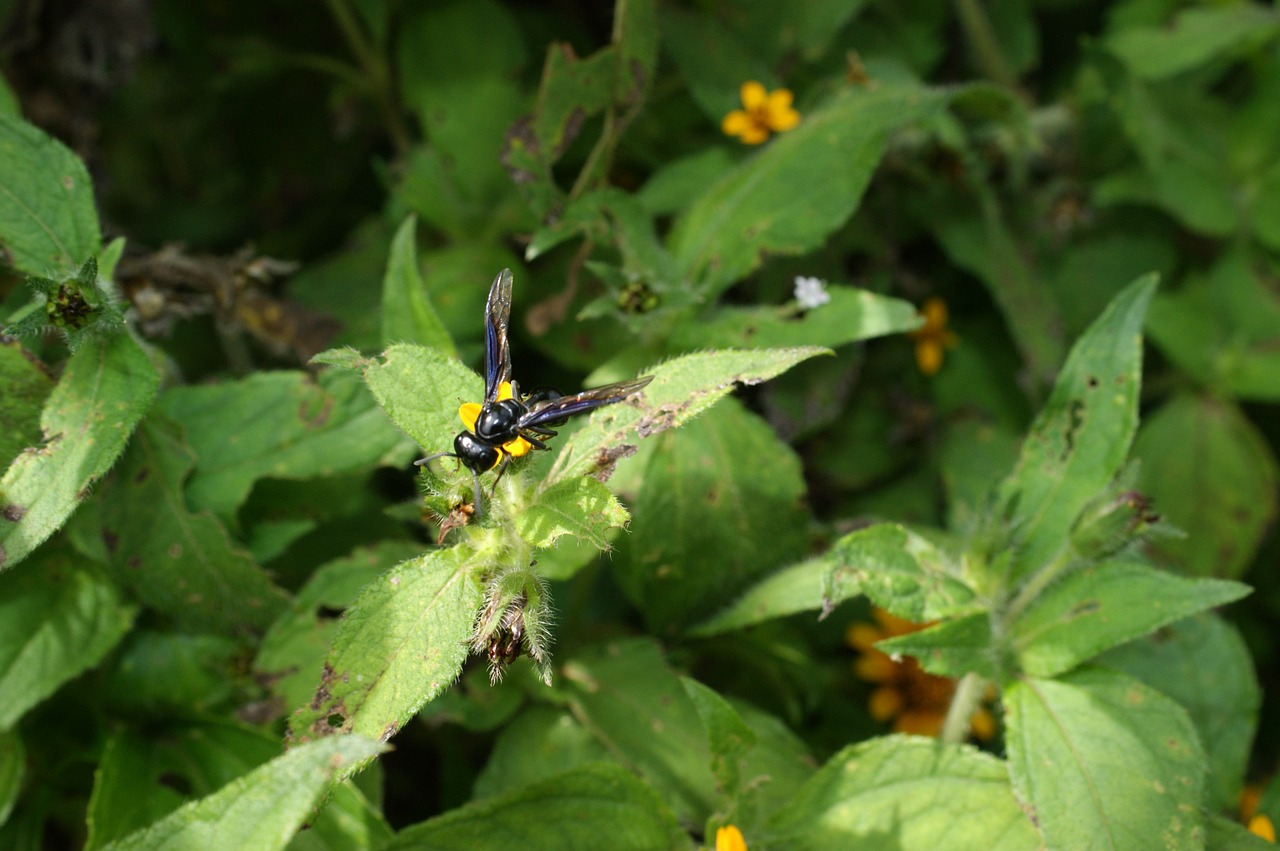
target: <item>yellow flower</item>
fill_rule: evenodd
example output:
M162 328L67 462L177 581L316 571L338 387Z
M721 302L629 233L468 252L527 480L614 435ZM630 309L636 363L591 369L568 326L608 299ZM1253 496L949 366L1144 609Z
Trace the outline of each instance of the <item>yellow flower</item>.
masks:
M936 736L941 730L955 690L955 681L930 674L921 669L915 659L907 657L898 662L873 646L880 640L921 630L932 624L915 624L874 607L871 613L878 624L856 623L850 626L846 634L846 642L860 653L854 664L855 673L861 678L878 685L870 697L869 710L873 718L883 722L892 719L894 732ZM970 719L971 730L976 738L989 740L995 733L995 719L985 707L979 707Z
M747 851L747 845L744 837L740 830L734 825L728 825L717 828L715 851Z
M1276 843L1276 832L1273 824L1267 815L1255 813L1261 797L1261 788L1254 784L1246 784L1240 794L1240 812L1241 820L1250 832L1272 843Z
M935 375L941 367L945 349L956 345L959 338L947 328L948 320L948 310L945 301L937 297L932 297L926 300L921 310L925 324L908 335L915 341L915 354L918 367L922 373L928 376Z
M758 81L748 81L740 87L740 96L744 109L730 111L722 121L722 129L725 134L739 137L744 144L758 145L767 140L771 132L784 132L795 127L800 122L800 115L792 106L793 94L785 88L769 92Z

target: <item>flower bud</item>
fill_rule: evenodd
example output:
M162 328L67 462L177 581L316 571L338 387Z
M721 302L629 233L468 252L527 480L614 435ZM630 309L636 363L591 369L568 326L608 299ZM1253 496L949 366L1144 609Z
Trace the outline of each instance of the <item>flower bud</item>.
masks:
M1159 521L1159 516L1151 511L1151 499L1136 491L1128 490L1117 494L1109 491L1085 505L1074 522L1070 534L1070 542L1075 551L1087 559L1098 560L1112 556L1133 542L1142 538L1151 527Z

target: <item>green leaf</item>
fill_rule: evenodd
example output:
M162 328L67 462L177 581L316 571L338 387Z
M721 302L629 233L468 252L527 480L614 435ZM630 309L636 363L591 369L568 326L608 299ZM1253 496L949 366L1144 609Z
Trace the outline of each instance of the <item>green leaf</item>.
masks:
M366 360L361 365L364 378L378 404L394 424L429 452L442 451L451 447L454 436L463 429L457 410L463 402L479 402L483 396L483 380L457 361L435 350L409 344L390 346L378 360Z
M1238 805L1258 721L1262 695L1249 650L1236 628L1210 612L1178 622L1150 636L1114 649L1099 659L1100 664L1123 671L1178 701L1189 714L1208 756L1207 809L1233 812Z
M1007 669L1002 660L996 658L997 649L993 642L990 615L981 612L946 621L918 631L877 642L875 646L878 650L895 657L900 653L916 657L921 668L931 674L957 679L969 673L975 673L990 681L996 679Z
M359 548L347 556L330 561L316 569L291 602L289 609L273 623L261 642L253 667L283 701L284 706L291 709L303 705L314 693L315 685L321 678L326 655L339 626L339 621L324 614L347 608L357 597L361 589L398 563L412 558L421 552L421 545L413 541L384 540L372 546Z
M26 752L22 740L16 730L0 729L0 826L6 822L22 790L25 776Z
M618 458L630 453L624 442L632 427L643 438L686 423L731 391L736 383L750 385L760 383L785 371L801 361L829 351L818 347L806 346L786 349L760 350L728 350L690 354L658 365L644 373L655 376L652 383L626 401L600 409L560 449L543 487L570 477L584 475L607 475Z
M1251 592L1249 586L1224 580L1186 579L1140 563L1112 561L1074 571L1048 588L1009 626L1013 645L1023 672L1035 677L1051 677L1063 673L1106 650L1198 612L1237 600Z
M199 720L185 719L179 724L144 731L126 728L107 738L94 777L94 785L86 817L89 833L85 851L93 851L164 818L189 801L207 796L280 755L279 739L267 732L229 721L204 717ZM391 831L350 782L335 787L323 808L309 820L310 828L301 835L365 834L381 841L390 837ZM347 843L334 848L371 847ZM298 847L297 837L289 848Z
M799 313L794 304L783 307L722 307L704 320L680 325L672 335L669 345L678 350L709 347L776 348L805 345L838 346L861 340L912 330L921 324L918 312L909 302L859 289L833 285L826 288L829 303Z
M1020 851L1040 846L1036 831L1011 794L1007 768L1002 761L967 746L951 745L927 738L895 735L871 740L846 748L833 756L773 820L766 835L757 839L762 847L796 849L873 848L913 848L982 849L986 851ZM755 848L757 837L747 836L748 842Z
M173 387L162 394L157 408L184 427L187 442L196 455L196 469L187 486L187 498L194 509L210 509L223 518L231 518L260 478L304 479L361 470L386 460L403 442L357 377L330 369L313 378L304 372L258 372L240 380L211 385Z
M1156 284L1150 275L1127 287L1074 345L1049 398L1023 444L1018 464L1001 486L998 494L1015 540L1010 579L1016 582L1047 564L1063 546L1077 513L1112 481L1122 467L1137 428L1142 352L1141 330L1146 308Z
M1204 833L1201 819L1204 757L1186 712L1166 696L1121 673L1083 668L1057 680L1025 678L1004 691L1009 768L1015 793L1042 831L1048 848L1148 849L1154 841L1166 849L1203 849Z
M126 333L89 341L70 358L58 383L47 398L40 422L45 441L38 447L30 447L13 462L0 480L0 570L13 566L62 525L93 484L117 459L134 427L153 400L160 376L144 351Z
M82 161L62 144L19 118L0 112L0 263L31 275L72 273L88 258L98 252L101 240L92 184Z
M1159 26L1126 28L1112 33L1105 39L1106 46L1126 63L1135 74L1149 80L1163 79L1233 55L1250 53L1280 34L1280 18L1275 11L1250 4L1189 8L1179 13L1172 21Z
M1139 478L1141 491L1153 497L1156 508L1168 521L1188 533L1184 539L1154 541L1154 549L1192 574L1238 577L1248 568L1277 509L1277 462L1264 436L1236 405L1210 397L1181 394L1147 416L1135 442L1134 455L1143 460Z
M622 766L600 762L559 774L502 795L469 804L403 830L379 851L466 849L470 851L510 851L515 836L520 848L540 849L609 847L610 851L665 849L694 849L690 837L655 793Z
M291 740L302 741L349 731L386 740L428 702L448 688L457 676L468 653L468 642L482 593L470 578L469 548L456 547L429 552L397 566L363 591L341 621L312 703L296 711L290 721Z
M54 384L46 366L14 339L0 339L0 385L5 391L0 396L0 461L7 465L25 447L37 444L39 440L41 410Z
M449 356L457 356L452 339L442 323L427 295L419 270L416 246L416 216L410 215L399 228L392 242L383 284L382 315L382 336L384 343L407 342L432 347Z
M415 149L404 164L397 198L427 222L456 237L493 232L513 215L501 209L514 188L501 162L505 132L528 105L516 75L526 60L525 42L514 14L493 0L475 0L465 3L416 6L398 22L395 61L402 102L416 114L430 145Z
M1244 251L1232 251L1222 258L1206 276L1193 278L1176 293L1162 294L1153 300L1147 323L1151 339L1169 359L1204 385L1223 388L1239 398L1261 401L1280 401L1280 300L1267 284L1265 273L1256 268Z
M1275 843L1249 831L1245 826L1229 818L1211 815L1206 819L1207 837L1206 848L1210 851L1273 851Z
M200 848L209 851L251 848L261 851L283 848L338 779L385 749L384 745L360 736L341 736L301 745L206 797L189 803L152 825L103 847L112 851Z
M699 823L715 808L710 754L702 722L679 677L668 667L655 642L641 638L611 643L570 660L564 665L561 679L574 712L607 748L646 779L683 822Z
M1025 236L1020 240L1008 222L994 191L984 184L974 184L974 197L965 197L962 203L941 203L933 196L923 196L919 202L930 205L923 217L931 226L953 262L981 279L1000 308L1007 328L1037 384L1049 384L1061 363L1064 346L1058 307L1051 291L1043 285L1040 272L1029 260Z
M784 568L759 581L733 602L706 620L687 630L686 635L696 637L716 635L800 612L823 609L829 601L824 593L831 566L827 556L806 560Z
M974 593L956 574L950 557L927 540L902 526L894 524L878 524L846 535L832 547L827 597L837 599L840 586L851 581L877 605L899 617L918 623L971 612L975 606Z
M749 80L759 81L769 89L776 88L776 78L765 60L750 49L732 29L712 15L679 7L665 7L661 16L663 47L677 66L689 94L708 118L717 123L731 110L741 107L739 92L740 85Z
M566 709L534 703L500 729L489 756L473 787L473 799L491 798L543 780L549 776L581 767L593 763L610 761L613 755ZM486 676L483 688L492 692Z
M656 629L665 630L702 618L763 573L798 559L805 552L807 515L802 503L805 488L798 457L765 422L734 400L726 400L701 417L659 437L641 473L643 485L633 503L635 518L612 566L619 583Z
M799 254L817 247L857 209L863 193L880 160L890 132L943 107L946 98L937 92L887 86L871 90L846 89L817 111L803 117L798 127L770 142L765 149L728 174L690 206L673 226L669 245L685 277L698 282L699 288L708 298L749 274L761 264L764 254Z
M175 426L153 417L144 421L117 470L102 492L101 528L116 579L148 607L168 616L186 628L232 635L265 629L285 608L288 597L233 539L220 521L209 510L192 513L187 507L183 485L195 464L189 448L181 442Z
M813 774L812 759L805 747L790 729L775 718L743 702L736 705L712 689L686 676L683 681L687 693L704 724L711 756L711 767L722 803L717 816L748 831L780 808L788 806L792 797Z
M0 731L12 727L28 710L48 697L60 686L96 664L118 643L133 623L137 608L126 603L115 588L95 565L58 547L52 546L43 550L26 570L0 575L0 696Z
M606 535L610 529L624 527L629 519L627 511L604 485L593 479L581 477L562 481L539 492L534 503L516 518L517 532L533 548L550 548L562 535L571 535L588 541L601 550L611 549Z

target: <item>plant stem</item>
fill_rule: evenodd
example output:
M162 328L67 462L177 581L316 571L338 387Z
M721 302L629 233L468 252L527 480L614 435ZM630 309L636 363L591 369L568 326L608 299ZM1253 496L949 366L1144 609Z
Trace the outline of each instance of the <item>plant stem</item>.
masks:
M981 700L984 684L982 678L972 672L965 675L958 683L940 734L941 740L953 743L963 742L967 737L970 729L972 716Z
M358 63L365 73L372 97L382 115L392 142L399 154L406 154L412 146L411 138L401 118L392 89L391 71L388 64L367 38L358 21L345 0L327 0L328 7Z
M1021 87L1003 51L991 22L980 0L955 0L956 11L967 40L983 73L994 82L1021 93Z

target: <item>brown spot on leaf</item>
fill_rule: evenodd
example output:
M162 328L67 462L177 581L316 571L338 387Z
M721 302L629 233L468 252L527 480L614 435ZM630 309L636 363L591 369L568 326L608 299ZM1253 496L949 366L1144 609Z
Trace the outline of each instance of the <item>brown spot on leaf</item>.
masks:
M126 560L126 566L132 569L138 569L142 566L142 562L139 556L133 555Z
M632 444L624 444L610 448L603 449L597 453L593 463L595 470L590 475L603 483L613 474L618 460L635 454L637 447Z
M530 114L521 117L512 124L504 136L503 147L500 157L501 162L511 178L518 185L526 185L537 181L537 176L528 167L540 161L540 147L533 126L534 115Z
M1098 386L1099 382L1096 376L1091 375L1086 378L1087 385L1090 389L1094 389Z
M586 119L586 112L580 107L574 109L566 119L560 140L553 150L553 156L556 160L562 155L572 142L579 134Z
M133 478L134 484L140 484L146 481L150 473L149 467L143 466L138 471Z
M309 412L309 400L305 399L300 403L298 414L301 421L309 428L322 428L328 423L334 404L334 397L326 393L322 398L322 402L318 410L313 414Z
M104 546L108 554L114 556L119 544L119 536L114 532L104 528L102 535Z
M15 504L7 504L0 509L0 517L10 522L16 523L21 521L26 512L26 508Z

